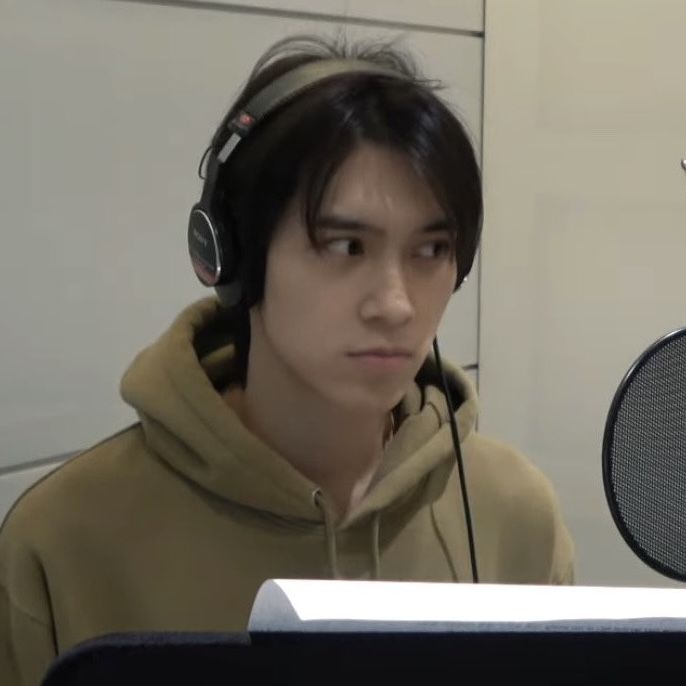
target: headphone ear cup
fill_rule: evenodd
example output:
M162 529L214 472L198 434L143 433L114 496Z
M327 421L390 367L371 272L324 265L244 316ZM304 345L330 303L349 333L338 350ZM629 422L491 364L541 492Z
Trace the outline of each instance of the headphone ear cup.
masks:
M230 309L237 307L241 302L244 296L242 282L239 280L235 280L230 283L216 286L215 289L217 295L223 307Z
M227 308L234 308L240 303L244 295L244 288L241 267L243 260L236 227L230 216L225 224L215 223L215 229L217 234L222 256L221 280L215 286L215 290L222 305Z
M233 230L228 231L218 222L214 219L207 208L199 203L194 205L189 216L188 233L188 246L191 263L196 275L203 285L210 287L230 282L235 278L239 262L238 247Z
M189 254L194 272L202 284L206 286L213 286L220 282L223 268L222 251L219 237L216 228L209 212L202 204L198 203L192 207L189 217L187 238Z
M242 261L240 246L238 239L237 230L232 217L228 217L226 222L214 222L219 242L222 257L221 284L231 284L238 280L240 276L240 268Z

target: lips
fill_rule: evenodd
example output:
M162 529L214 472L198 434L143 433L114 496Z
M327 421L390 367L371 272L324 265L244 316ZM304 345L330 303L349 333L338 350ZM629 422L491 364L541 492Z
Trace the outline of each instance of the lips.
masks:
M411 357L412 353L406 349L396 348L373 348L365 350L357 351L348 354L352 356L369 356L386 357L390 358L395 357Z
M383 376L394 375L405 372L412 363L412 356L408 355L406 351L399 353L396 349L394 353L386 349L380 351L377 349L371 349L368 351L359 351L354 354L349 355L350 360L355 369L360 370L366 375Z

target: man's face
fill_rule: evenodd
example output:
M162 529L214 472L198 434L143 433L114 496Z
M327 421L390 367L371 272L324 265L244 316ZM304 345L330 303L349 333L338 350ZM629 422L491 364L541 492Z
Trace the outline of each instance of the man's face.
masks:
M456 264L450 252L450 235L446 228L436 230L446 216L428 186L414 170L409 159L399 152L371 144L360 144L337 171L324 196L317 224L318 249L310 244L302 217L300 197L293 201L276 228L267 258L264 301L251 311L251 337L263 336L263 349L286 374L287 379L327 401L351 411L387 411L402 398L427 355L456 280ZM407 349L411 356L392 360L350 355L377 347Z

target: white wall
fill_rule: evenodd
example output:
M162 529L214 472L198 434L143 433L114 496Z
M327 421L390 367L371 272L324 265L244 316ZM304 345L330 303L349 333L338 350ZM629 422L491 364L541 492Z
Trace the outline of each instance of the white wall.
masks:
M254 61L269 44L291 32L330 33L342 28L350 37L404 36L430 75L446 81L446 95L463 114L479 147L482 98L482 0L436 0L424 4L296 1L211 4L76 0L0 0L0 196L3 248L0 252L0 315L4 324L0 368L0 517L20 490L47 466L28 471L34 461L85 448L136 419L118 397L118 379L137 351L157 337L184 305L208 292L200 288L189 266L185 236L188 211L199 196L198 160L221 116L239 90ZM452 303L439 336L444 355L465 365L477 365L478 270Z
M686 246L686 182L677 162L686 155L686 90L682 74L686 5L682 0L488 0L485 25L481 0L426 0L422 2L314 0L219 2L139 2L120 0L0 0L0 199L3 245L0 255L0 315L4 324L0 368L0 519L18 492L52 467L34 460L83 448L135 419L117 396L118 379L135 352L159 334L183 305L205 293L191 275L185 252L185 216L200 192L195 167L210 133L256 57L273 40L294 31L330 32L341 26L351 35L404 35L429 72L449 83L448 98L461 108L478 142L481 136L483 32L485 26L484 174L486 205L481 294L478 271L450 306L439 336L445 355L465 365L477 365L482 401L481 429L521 448L553 478L576 540L582 584L670 584L636 560L613 527L602 492L600 453L603 424L615 387L632 361L654 338L685 323L683 257Z
M632 362L653 340L686 323L686 179L678 161L686 155L686 90L683 37L686 33L686 4L681 0L517 0L488 0L486 7L484 143L484 172L486 215L483 244L480 365L481 428L522 448L553 478L574 533L579 555L579 580L584 584L672 585L633 556L612 523L603 492L601 473L602 432L613 394Z

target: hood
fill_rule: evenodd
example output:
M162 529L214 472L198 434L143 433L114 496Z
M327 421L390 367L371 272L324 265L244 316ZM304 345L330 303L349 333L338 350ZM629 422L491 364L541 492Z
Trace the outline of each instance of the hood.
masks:
M207 298L186 308L161 337L137 356L121 380L122 398L138 412L148 447L173 469L209 492L247 507L284 517L321 521L321 513L316 498L317 486L294 468L282 457L248 430L220 394L236 374L235 347L232 342L231 320L216 298ZM366 495L346 519L350 523L369 513L378 512L406 494L447 460L454 460L447 405L434 358L430 354L399 406L401 420L396 432L386 447L383 463ZM474 428L477 412L476 394L470 380L461 370L442 359L444 371L448 380L461 442L465 441Z

